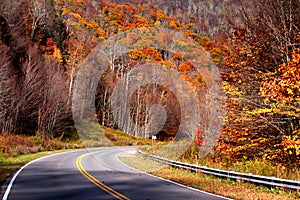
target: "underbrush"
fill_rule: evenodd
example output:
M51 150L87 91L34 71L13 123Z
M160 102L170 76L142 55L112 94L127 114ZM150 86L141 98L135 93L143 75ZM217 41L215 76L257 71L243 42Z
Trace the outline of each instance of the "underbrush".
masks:
M280 163L275 163L270 161L263 158L255 157L257 158L247 160L233 161L229 159L225 158L219 158L215 157L212 153L205 156L201 156L200 150L194 143L180 156L176 156L179 157L177 160L182 162L219 169L238 172L245 173L249 173L257 175L274 177L293 180L300 180L300 168L293 167L289 167L285 166ZM164 148L163 156L162 153L157 151L157 147L156 146L153 146L149 148L143 147L140 149L146 153L152 154L166 158L170 159L171 155L177 153L173 151L171 153L168 149ZM157 143L158 146L164 144Z
M140 138L136 138L125 133L119 130L112 129L107 127L101 126L100 127L98 123L87 121L89 120L83 120L76 122L76 128L82 141L86 147L112 146L132 146L147 145L151 144L151 140L150 139Z
M119 146L132 146L147 145L151 145L151 139L139 138L129 135L119 130L116 130L109 128L101 126L101 128L104 132L106 137L111 141L112 141L114 145Z
M46 137L42 137L37 134L36 136L30 136L15 134L6 133L2 133L1 135L0 133L0 152L1 156L8 157L16 156L22 154L29 154L44 151L50 151L64 149L70 149L79 148L83 147L83 146L79 140L66 142L64 141L60 138Z
M29 136L17 134L1 133L0 136L0 185L18 169L30 161L43 156L58 152L60 152L56 150L64 150L69 149L82 148L83 146L80 140L68 141L63 140L62 137L58 138L50 137L41 137L38 133L34 136Z
M101 126L101 132L97 129L95 124L89 124L83 124L88 133L81 137L82 141L80 139L72 140L68 139L61 137L43 137L38 134L34 136L28 136L19 134L15 134L5 133L0 134L0 157L11 157L23 154L30 154L43 151L50 151L64 149L71 149L87 147L115 146L129 146L150 145L152 140L141 138L136 138L125 133L121 131Z
M239 172L246 173L251 173L257 175L268 176L286 179L295 180L300 180L300 169L298 168L285 166L280 163L275 163L265 159L259 157L249 160L232 161L226 158L217 158L210 154L203 158L197 154L197 147L192 147L189 149L181 156L180 161L203 166L220 169Z

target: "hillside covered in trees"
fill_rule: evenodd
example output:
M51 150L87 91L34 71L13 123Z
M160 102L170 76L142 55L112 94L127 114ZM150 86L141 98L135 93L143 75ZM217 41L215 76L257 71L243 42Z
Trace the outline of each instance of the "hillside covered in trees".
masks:
M37 133L43 136L58 136L73 129L74 125L72 114L72 97L75 79L82 63L97 45L118 34L144 27L153 28L163 28L180 32L192 41L184 41L188 52L187 57L191 57L203 48L207 51L221 74L223 89L226 95L223 101L225 115L221 132L213 153L214 157L222 162L260 158L287 166L300 167L300 30L300 18L298 12L300 5L298 0L280 1L268 0L248 1L220 0L191 0L187 1L177 0L164 1L150 0L116 0L112 1L88 0L20 0L16 1L0 0L0 132L7 133L33 135ZM99 80L95 97L96 114L99 124L115 129L119 128L114 117L111 103L115 87L125 74L139 64L159 64L168 69L176 69L187 84L197 95L197 99L200 108L208 94L204 77L213 76L212 71L206 69L196 70L194 65L180 55L155 48L155 42L164 41L171 37L171 33L166 31L142 41L141 48L137 46L123 56L113 58L111 64ZM175 94L164 85L150 84L137 89L131 97L130 118L142 128L149 122L149 107L160 104L166 111L166 120L158 134L159 140L172 140L179 129L181 120L187 116L181 114L180 104ZM196 144L201 146L203 134L210 131L205 126L188 131L197 133ZM129 43L139 40L139 34L126 36ZM130 134L140 137L144 128ZM208 119L209 113L203 113L202 120ZM149 131L147 137L153 134Z

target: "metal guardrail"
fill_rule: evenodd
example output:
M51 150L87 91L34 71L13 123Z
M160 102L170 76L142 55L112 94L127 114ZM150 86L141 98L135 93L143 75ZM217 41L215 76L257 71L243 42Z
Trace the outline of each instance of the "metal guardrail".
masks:
M256 183L254 184L264 185L272 188L276 187L280 187L285 188L296 190L300 190L300 181L284 179L273 177L271 177L256 175L237 172L232 171L222 170L195 165L181 162L170 160L157 156L149 154L146 154L140 150L138 152L144 156L146 156L150 159L155 161L169 165L173 167L180 168L192 171L193 172L201 172L207 174L213 175L219 177L237 180L241 180L247 182Z

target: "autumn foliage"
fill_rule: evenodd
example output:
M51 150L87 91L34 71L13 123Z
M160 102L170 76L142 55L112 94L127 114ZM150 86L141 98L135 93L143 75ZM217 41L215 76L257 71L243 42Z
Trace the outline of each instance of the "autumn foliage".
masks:
M199 46L193 47L188 41L182 41L188 50L186 57L192 57L203 47L208 53L221 72L226 98L223 103L226 107L226 114L222 131L213 152L214 158L222 163L259 158L289 166L300 166L300 126L299 122L300 112L300 19L298 15L300 4L298 0L282 1L263 0L253 1L247 0L241 5L233 1L203 1L192 4L191 1L170 1L166 6L162 2L150 1L112 1L70 0L39 1L25 0L14 4L9 1L2 2L0 16L0 131L32 135L37 132L45 136L57 136L74 125L72 119L71 104L74 81L81 64L97 45L109 38L121 33L143 27L165 28L178 31L190 38ZM117 127L112 115L110 98L117 83L124 77L127 72L139 64L158 64L167 69L176 69L192 89L199 92L197 97L201 105L201 98L207 98L201 92L208 88L202 75L210 76L212 72L206 69L196 73L194 65L177 53L155 48L155 44L169 43L172 36L165 31L136 44L136 49L131 50L121 57L114 58L98 84L95 104L99 123L113 128ZM147 85L134 92L132 97L131 116L137 124L144 125L148 123L147 106L161 103L168 112L167 123L159 134L161 140L171 140L178 130L180 122L180 107L173 93L160 85ZM196 129L194 144L201 146L205 138L203 129ZM130 44L139 39L139 34L130 34L123 42Z
M228 97L226 101L227 109L227 114L223 131L220 137L220 144L214 148L219 159L233 162L239 160L246 160L256 158L270 160L274 163L290 166L299 166L299 128L299 51L298 34L294 28L300 26L299 19L296 11L299 5L299 1L290 1L289 5L284 2L267 1L270 7L266 8L266 1L246 1L241 10L238 18L242 23L240 26L233 22L234 29L230 38L230 44L226 49L226 54L222 71L223 75L224 87Z

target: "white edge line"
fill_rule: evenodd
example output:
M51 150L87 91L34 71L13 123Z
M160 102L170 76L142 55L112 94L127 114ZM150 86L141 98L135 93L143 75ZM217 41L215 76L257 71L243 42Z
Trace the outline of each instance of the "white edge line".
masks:
M29 162L23 166L15 173L13 177L10 181L6 189L3 197L2 200L7 200L11 189L13 185L15 180L17 177L27 166L45 158L51 157L52 156L56 156L58 155L72 152L81 151L83 150L84 152L84 149L79 149L81 150L75 150L63 152L53 154L41 157L36 159Z
M132 150L121 152L116 156L117 160L118 160L124 165L133 170L143 174L151 176L170 183L192 190L206 194L220 198L222 198L228 200L234 200L226 197L223 197L223 196L211 193L201 190L191 187L175 182L167 179L165 179L161 177L156 176L152 174L146 173L148 172L141 171L130 166L125 163L119 159L119 155L126 152L133 151Z
M15 180L17 177L22 171L23 170L30 165L36 162L49 157L67 153L79 151L84 151L88 149L79 149L81 150L76 150L63 152L49 155L38 158L29 162L23 166L15 173L13 177L10 181L9 184L6 189L3 197L2 200L7 200L8 197L11 189L13 185ZM186 188L199 192L203 193L217 197L230 200L232 199L228 198L218 195L207 192L194 188L180 184L176 182L165 179L161 177L155 176L151 174L141 171L130 166L123 162L119 159L118 155L125 152L132 151L132 149L130 150L124 151L117 154L116 158L120 163L129 168L140 173L153 177L154 177L167 182L180 186Z

